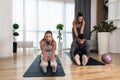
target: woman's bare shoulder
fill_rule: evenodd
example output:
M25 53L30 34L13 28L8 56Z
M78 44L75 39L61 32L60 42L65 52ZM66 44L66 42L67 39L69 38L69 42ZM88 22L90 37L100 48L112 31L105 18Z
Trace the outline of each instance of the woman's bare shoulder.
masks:
M77 21L75 19L73 22L73 25L77 25Z
M76 20L73 20L73 24L77 23L76 22Z
M45 40L43 38L40 42L41 45L44 45L45 44Z
M53 38L52 42L53 46L55 44L56 46L56 42Z

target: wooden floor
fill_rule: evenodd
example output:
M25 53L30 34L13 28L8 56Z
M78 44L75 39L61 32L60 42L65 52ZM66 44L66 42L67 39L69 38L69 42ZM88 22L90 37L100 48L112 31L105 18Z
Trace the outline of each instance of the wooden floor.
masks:
M63 67L65 72L65 76L63 77L31 77L27 78L25 77L24 79L23 75L34 60L36 57L36 56L40 54L40 51L32 50L27 50L27 52L23 52L19 51L18 52L16 55L15 53L13 58L5 59L0 59L0 80L120 80L120 54L112 54L113 60L111 64L108 64L104 66L78 66L72 63L68 56L65 54L65 50L62 50L64 51L58 53L59 56ZM100 55L99 55L96 53L91 53L91 57L92 57L100 61L101 61ZM58 52L57 50L56 52Z

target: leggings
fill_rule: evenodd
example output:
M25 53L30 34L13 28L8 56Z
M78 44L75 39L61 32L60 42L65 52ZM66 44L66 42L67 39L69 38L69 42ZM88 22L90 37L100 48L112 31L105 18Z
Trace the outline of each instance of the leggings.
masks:
M83 54L87 56L88 56L86 52L86 50L78 49L77 48L74 52L74 56L77 54L81 57Z
M47 67L49 63L51 67L53 66L57 67L57 63L55 59L55 61L49 61L45 62L43 59L43 56L41 54L41 60L40 67Z
M77 53L80 57L80 61L82 64L82 56L85 55L88 57L88 55L85 50L77 49L74 51L74 57Z

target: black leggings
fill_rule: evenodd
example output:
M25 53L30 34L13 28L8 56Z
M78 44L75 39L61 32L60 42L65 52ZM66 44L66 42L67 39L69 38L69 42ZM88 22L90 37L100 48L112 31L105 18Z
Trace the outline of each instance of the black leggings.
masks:
M87 56L88 58L88 56L85 50L77 49L74 51L74 57L77 53L80 57L80 61L82 64L82 58L83 54Z
M83 54L87 56L88 56L86 52L86 50L78 49L77 48L74 52L74 56L77 54L81 57Z

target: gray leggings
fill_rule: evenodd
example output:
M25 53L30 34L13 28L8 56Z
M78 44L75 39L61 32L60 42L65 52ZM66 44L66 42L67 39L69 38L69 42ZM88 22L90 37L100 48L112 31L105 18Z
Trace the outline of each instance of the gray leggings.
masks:
M43 55L41 55L41 60L40 67L47 67L48 65L48 61L44 61L43 59ZM57 63L55 59L54 61L50 61L50 66L52 67L53 66L57 67ZM51 57L51 53L49 52L48 54L47 52L48 55L49 60Z

